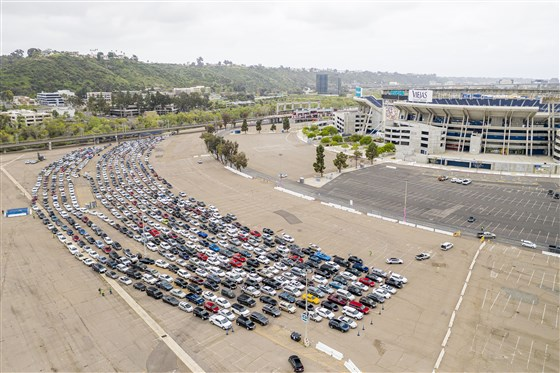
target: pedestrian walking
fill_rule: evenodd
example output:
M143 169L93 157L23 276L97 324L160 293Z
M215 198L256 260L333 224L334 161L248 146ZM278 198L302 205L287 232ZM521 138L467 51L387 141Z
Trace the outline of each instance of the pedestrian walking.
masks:
M110 294L112 295L112 289L109 289Z
M98 288L98 293L101 294L101 288Z
M104 298L105 294L104 291L101 291L101 294Z

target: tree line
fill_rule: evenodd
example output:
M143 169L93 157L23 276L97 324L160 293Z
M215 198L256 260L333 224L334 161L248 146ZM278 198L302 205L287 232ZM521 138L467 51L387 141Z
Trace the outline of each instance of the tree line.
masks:
M238 150L239 146L237 142L225 139L222 137L209 132L204 132L201 136L205 144L208 151L215 156L217 160L226 165L234 167L238 170L247 167L248 160L244 152L239 152Z

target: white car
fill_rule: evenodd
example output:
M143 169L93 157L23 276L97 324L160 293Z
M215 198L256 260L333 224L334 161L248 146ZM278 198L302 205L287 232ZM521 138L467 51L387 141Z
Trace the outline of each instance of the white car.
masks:
M397 281L401 281L401 282L406 284L408 282L407 278L397 273L393 272L390 277L396 279Z
M158 278L161 279L168 281L170 283L172 283L174 281L173 277L170 276L166 274L159 274Z
M73 255L75 255L79 253L79 249L76 246L70 245L68 247L69 252Z
M177 259L176 262L176 264L180 266L185 267L189 264L186 260L182 259Z
M537 246L536 244L530 241L526 240L521 240L521 245L524 247L533 248L534 250Z
M230 322L231 321L235 320L235 316L231 310L224 308L223 308L218 311L218 314L223 316L227 318Z
M328 280L322 276L318 275L314 275L311 279L318 283L324 285L328 284Z
M147 283L152 285L156 283L157 283L157 279L151 275L149 274L145 274L142 276L142 280Z
M161 259L159 259L155 261L155 265L161 268L167 268L169 267L169 263Z
M258 289L252 286L245 286L240 290L244 293L249 295L253 297L258 297L261 295L261 291Z
M467 178L468 179L463 179L462 182L463 185L468 185L472 183L472 180Z
M264 286L260 289L262 293L271 296L275 296L277 292L276 291L276 290L269 286Z
M218 314L216 314L211 316L209 320L211 324L215 325L225 330L230 329L231 329L232 325L232 324L225 316Z
M210 301L214 302L217 298L217 297L213 292L209 291L205 291L202 293L202 297L207 300Z
M363 318L363 314L359 311L352 307L348 306L344 306L342 309L343 316L344 315L357 320L361 320Z
M197 268L195 272L195 274L203 278L206 278L208 276L208 272L205 270L201 268Z
M397 290L397 289L392 286L384 284L382 286L381 284L379 288L392 294L396 294Z
M104 237L104 240L107 245L111 245L113 243L112 239L108 236Z
M372 291L372 293L373 293L383 297L387 299L391 297L391 293L390 292L385 290L381 288L378 288Z
M348 324L350 327L354 329L357 328L357 323L351 318L347 316L339 316L337 319L342 321Z
M230 308L231 306L230 302L226 299L223 297L218 297L220 298L216 298L214 302L221 308L224 309Z
M183 299L186 297L186 293L185 293L179 289L172 289L170 292L170 294L178 298Z
M316 312L322 317L330 320L334 318L335 316L335 314L331 311L323 307L316 309Z
M191 278L189 277L191 276L190 274L187 270L181 269L180 268L177 272L176 271L177 275L185 279Z
M317 322L321 322L323 319L323 317L318 313L314 311L310 311L306 312L304 311L303 313L308 315L308 318L313 321L319 323Z
M299 297L303 294L298 289L293 286L287 285L289 286L285 286L283 289L290 294L296 297Z
M82 262L89 267L93 265L96 262L93 259L89 258L84 258Z
M286 242L292 243L294 242L294 238L287 234L283 234L282 237Z
M386 261L387 264L402 264L405 262L402 259L398 258L387 258Z
M441 244L441 250L446 251L450 250L454 245L452 243L448 242L445 242Z
M355 281L350 284L362 290L363 291L368 291L370 287L358 281Z
M187 302L183 302L185 301L179 303L178 308L182 310L182 311L189 312L187 313L193 312L193 306Z
M132 284L132 280L126 276L123 276L119 278L119 281L124 284L126 285L130 285Z
M351 281L356 281L358 277L349 272L344 271L344 272L341 273L341 276Z

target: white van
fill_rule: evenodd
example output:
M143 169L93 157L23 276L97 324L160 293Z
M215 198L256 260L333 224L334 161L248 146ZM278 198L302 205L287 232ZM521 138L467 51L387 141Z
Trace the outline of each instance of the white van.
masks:
M342 296L351 301L355 299L355 296L346 290L342 289L337 289L335 293L341 296Z

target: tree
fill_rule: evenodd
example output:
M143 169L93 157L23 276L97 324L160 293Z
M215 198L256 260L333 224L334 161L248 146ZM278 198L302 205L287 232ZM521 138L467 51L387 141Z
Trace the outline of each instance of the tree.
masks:
M203 57L198 57L196 60L196 65L199 67L204 66L204 61Z
M247 120L243 119L243 122L241 127L241 131L245 132L246 134L248 130L248 128Z
M240 152L235 155L234 155L232 159L234 161L232 162L236 169L239 171L243 168L247 167L248 163L248 160L244 152Z
M358 161L362 156L362 152L358 150L355 150L353 154L353 158L355 159L356 165L356 169L358 166Z
M320 173L320 174L322 178L325 168L325 158L324 149L323 145L319 145L316 150L316 160L314 164L313 162L313 167L315 172Z
M224 127L227 128L227 124L232 121L232 119L231 115L227 112L223 112L219 115L221 115L221 117Z
M260 135L260 133L262 128L262 119L261 121L260 119L256 121L256 129Z
M273 123L270 128L270 131L276 131L276 124Z
M359 140L359 144L362 145L369 145L374 140L369 136L364 136Z
M373 164L373 159L377 157L378 155L378 151L377 144L376 144L373 142L371 142L368 146L365 153L367 159Z
M96 56L98 61L102 61L103 59L104 53L100 51L99 51Z
M9 55L15 58L23 58L24 56L24 51L21 49L17 49Z
M212 125L207 125L206 127L206 131L211 134L215 132L215 127Z
M348 167L347 161L348 157L345 153L339 152L341 153L338 153L333 162L335 167L338 169L339 173L340 173L342 169Z
M40 49L36 48L29 48L27 52L27 56L31 58L32 57L36 57L40 55L41 51Z
M290 125L289 118L285 117L283 119L283 130L285 131L289 131L290 127Z

